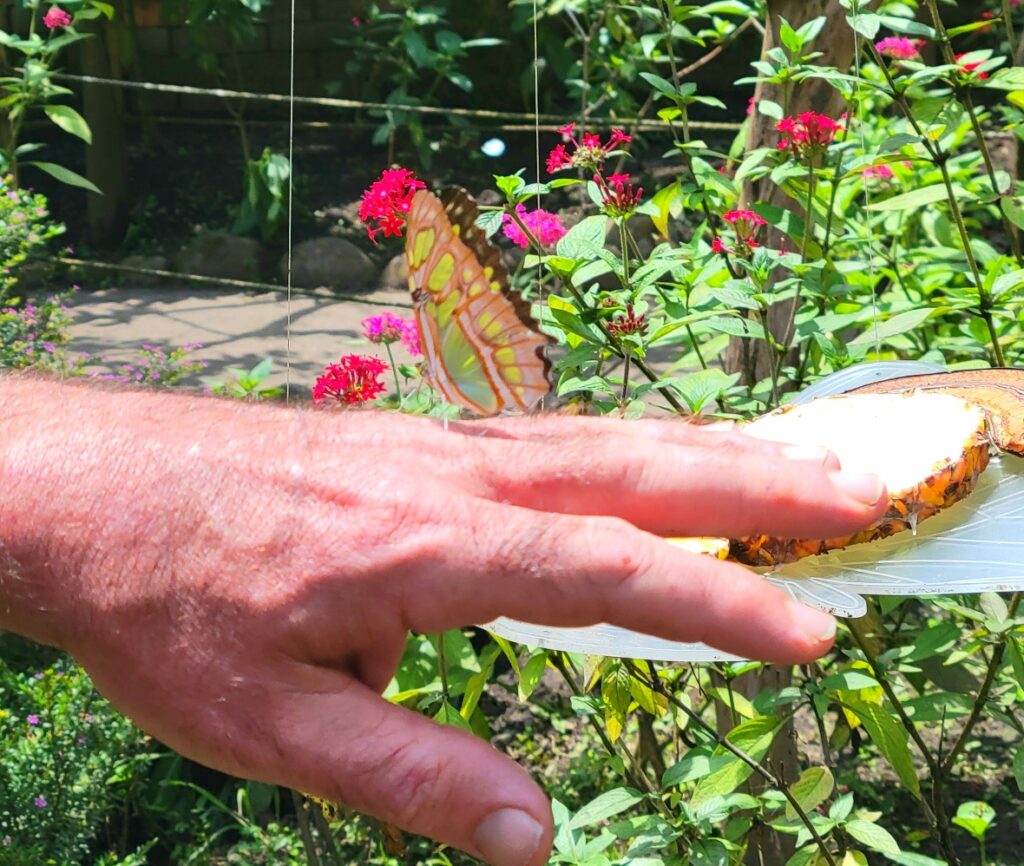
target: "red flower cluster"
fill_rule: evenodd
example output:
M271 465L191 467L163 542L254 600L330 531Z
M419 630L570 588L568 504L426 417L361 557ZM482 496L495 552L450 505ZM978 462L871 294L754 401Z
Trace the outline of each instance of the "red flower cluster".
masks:
M777 123L776 129L785 136L780 140L778 148L800 158L808 158L822 151L832 143L837 132L843 129L841 122L824 115L813 112L804 112L797 116L787 117Z
M636 316L632 304L626 304L626 314L617 316L613 320L608 326L608 330L612 335L617 337L635 334L643 334L647 327L644 313Z
M598 172L594 177L594 181L597 186L601 196L602 205L606 214L613 219L631 215L640 202L643 194L643 189L635 186L629 182L630 174L613 174L606 179Z
M962 60L966 56L966 53L955 54L954 60L958 63L958 69L962 74L967 75L974 73L977 68L982 65L985 61L981 60L967 62ZM988 72L982 71L975 73L975 77L982 80L989 78Z
M721 254L728 253L734 253L743 257L749 257L754 249L762 245L756 240L756 236L762 226L766 225L766 220L754 211L745 209L739 210L734 209L729 211L723 216L723 220L732 226L736 237L736 245L735 249L728 248L720 237L715 237L712 242L712 252Z
M359 217L362 222L367 224L367 232L371 242L376 243L376 235L383 231L385 237L401 235L405 222L404 214L408 213L415 190L425 189L425 184L414 176L411 171L401 168L384 170L379 179L372 184L363 194L359 211ZM376 221L379 225L375 228L370 227L370 223Z
M328 365L321 376L317 378L313 391L313 400L316 405L329 399L339 403L350 404L359 404L373 400L386 388L377 378L389 369L388 365L375 357L356 355L343 355L337 363Z
M588 171L599 172L606 158L620 146L631 142L631 136L619 129L612 129L608 141L603 144L599 136L585 131L579 140L573 135L575 124L571 123L558 130L560 134L568 137L574 150L570 154L565 144L560 144L550 151L546 165L548 173L552 173L569 168L582 168Z

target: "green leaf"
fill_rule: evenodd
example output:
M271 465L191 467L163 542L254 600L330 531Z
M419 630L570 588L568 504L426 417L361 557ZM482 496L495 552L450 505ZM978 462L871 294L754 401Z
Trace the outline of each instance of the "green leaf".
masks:
M977 801L970 801L961 804L958 808L956 815L953 819L953 823L963 828L979 841L983 839L989 827L997 815L993 808L985 802Z
M612 741L618 740L625 726L628 711L633 700L631 686L631 676L628 669L619 660L610 660L604 667L601 679L601 694L605 709L605 722L608 734Z
M1024 653L1022 653L1018 638L1014 635L1009 635L1007 639L1007 648L1013 672L1019 686L1024 690Z
M602 215L594 215L585 218L570 229L567 234L558 241L556 251L558 255L569 258L592 257L595 249L603 248L608 219Z
M1013 771L1018 790L1024 792L1024 746L1020 746L1015 753L1013 760Z
M909 748L907 731L881 706L858 701L846 701L842 704L859 718L872 740L886 759L893 767L903 784L915 797L920 798L920 784Z
M547 656L545 650L537 650L531 656L527 662L521 669L518 691L520 701L525 701L538 685L545 671L547 662Z
M805 813L810 813L830 797L834 788L834 778L827 767L812 767L803 771L799 777L789 788L790 793ZM791 819L797 819L798 815L792 804L787 801L786 806L786 816Z
M44 110L47 115L58 127L90 144L92 143L91 131L87 122L77 111L69 106L56 104L44 106Z
M99 195L103 194L91 181L68 169L55 163L36 161L23 164L38 168L63 183L84 189Z
M847 15L847 22L852 29L869 40L874 40L881 26L881 19L877 14L869 13Z
M715 400L738 380L740 374L729 375L718 369L710 368L686 376L673 382L673 391L684 400L692 413L697 414L710 400Z
M877 688L879 684L875 678L863 672L851 670L829 676L822 680L819 685L825 689L854 691L871 688Z
M501 228L503 221L503 212L498 209L493 211L483 211L479 213L475 222L478 227L483 230L488 238L492 236Z
M893 212L920 208L925 205L948 200L948 192L944 183L937 183L915 189L909 192L871 203L868 207L869 210L887 212ZM952 184L954 196L958 201L970 201L976 197L958 184Z
M714 797L720 797L731 793L751 775L754 770L724 747L718 746L712 757L725 759L726 763L699 782L691 800L691 806L695 808ZM743 722L727 735L729 742L753 760L758 762L767 753L783 720L775 717L763 716Z
M861 819L854 819L847 822L843 828L851 836L866 846L887 856L900 853L899 845L891 834L881 826Z
M881 323L876 326L869 326L865 331L849 342L848 346L872 345L876 342L883 342L892 337L902 335L916 328L935 313L935 309L923 308L910 310L900 313Z
M762 99L756 103L758 112L773 119L781 121L784 116L782 107L777 103L766 99Z
M441 707L433 717L434 720L446 725L472 732L472 728L455 707L453 707L445 698L442 702Z
M948 866L947 861L939 860L918 853L902 851L896 854L888 854L886 855L889 860L902 866Z
M638 791L626 788L618 788L602 794L579 810L567 826L571 829L577 829L589 826L618 814L630 808L644 799L644 795Z

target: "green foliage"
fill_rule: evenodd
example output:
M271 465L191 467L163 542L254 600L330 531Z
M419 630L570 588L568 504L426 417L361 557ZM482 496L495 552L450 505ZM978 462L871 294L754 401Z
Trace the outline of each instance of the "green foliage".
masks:
M35 667L19 667L0 657L0 785L0 863L11 866L42 866L46 863L89 864L104 820L113 818L131 780L145 760L140 732L96 695L88 678L79 668L59 658ZM106 859L111 866L122 861Z
M43 0L27 0L23 5L30 15L28 33L24 35L0 31L0 111L4 112L7 127L0 152L0 170L19 178L21 166L33 166L63 183L100 194L99 190L87 179L65 167L49 161L31 160L26 162L25 157L44 148L41 143L22 143L20 139L24 123L36 109L62 130L90 145L92 137L88 124L75 108L57 100L73 95L73 91L56 83L53 75L62 54L71 46L88 37L77 28L84 22L102 17L113 19L114 6L100 0L80 0L66 4L67 10L49 4L47 9L62 11L67 17L67 24L47 22Z
M35 258L45 252L47 243L64 232L64 226L51 220L45 196L15 186L12 176L0 176L0 305L10 300L18 284L19 272Z
M271 372L273 361L268 357L248 371L240 368L229 368L227 372L228 378L224 380L214 379L207 379L205 383L212 393L222 396L256 401L276 399L284 394L284 389L278 386L267 386L263 384Z
M270 148L265 148L260 158L249 162L246 168L243 198L231 231L240 235L258 234L264 241L272 241L286 225L288 213L287 206L291 177L291 167L287 157L273 152Z
M207 362L189 357L195 351L202 348L202 344L186 344L168 349L161 346L146 343L135 350L134 361L118 364L112 373L94 373L93 377L101 380L155 387L171 386L204 370L207 366Z
M364 17L354 17L350 34L335 41L347 50L346 81L330 83L329 91L389 106L370 110L370 116L381 120L372 138L375 144L388 144L392 155L400 132L399 146L412 145L423 166L429 166L441 143L424 123L423 115L391 107L395 105L451 106L460 96L473 92L473 82L463 69L472 49L492 48L501 44L501 40L488 37L465 39L452 29L448 21L450 0L425 4L407 0L385 4L370 3ZM465 121L452 113L446 118L453 126L466 126Z
M11 299L11 303L18 306L0 307L0 369L24 369L32 367L69 373L76 372L79 366L78 361L70 358L63 349L69 341L70 320L66 304L72 292L65 293L49 296L36 302L21 303L20 299Z

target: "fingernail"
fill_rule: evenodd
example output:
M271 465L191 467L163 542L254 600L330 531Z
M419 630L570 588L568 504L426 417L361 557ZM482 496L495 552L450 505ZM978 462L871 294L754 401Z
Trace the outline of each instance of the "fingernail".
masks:
M789 604L791 618L797 630L818 642L824 642L833 640L836 632L836 622L833 616L817 609L790 599Z
M820 464L824 464L827 460L830 454L828 450L823 448L812 446L786 446L783 450L783 454L788 460L799 461L814 462Z
M832 484L838 491L859 502L866 505L875 505L885 493L885 487L882 481L877 475L845 472L831 472L829 476Z
M535 819L525 812L512 808L503 808L492 813L478 825L474 835L475 844L483 859L493 866L526 866L535 855L542 833L542 827Z

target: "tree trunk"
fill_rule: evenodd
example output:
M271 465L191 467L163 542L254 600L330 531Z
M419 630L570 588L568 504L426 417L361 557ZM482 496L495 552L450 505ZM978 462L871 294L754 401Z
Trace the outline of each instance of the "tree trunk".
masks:
M795 28L819 16L826 16L829 22L812 46L824 55L814 62L847 70L852 63L855 47L854 33L845 23L845 11L837 0L768 0L768 19L761 55L780 44L779 29L782 18ZM836 118L845 110L842 95L825 81L813 79L799 83L786 93L777 85L759 82L755 91L755 103L765 98L780 105L788 116L811 110ZM750 386L770 375L769 356L765 342L733 338L726 353L726 367L729 372L742 372L744 382ZM764 826L752 832L746 862L752 866L782 866L793 852L793 837L781 835ZM767 760L774 772L788 785L798 777L800 770L794 727L789 721L777 737ZM768 667L762 673L742 676L733 683L733 689L752 699L764 688L783 689L792 683L792 668ZM790 198L767 178L744 184L743 202L763 202L801 213L802 205ZM775 147L779 139L775 120L755 110L752 114L747 144L748 152L760 147ZM769 310L768 327L777 340L784 341L796 300L776 304ZM765 244L778 249L783 239L779 230L769 227ZM726 708L719 724L731 726ZM758 790L756 779L750 787Z
M855 47L854 32L845 22L845 11L837 0L769 0L762 56L780 44L778 32L782 18L795 28L819 16L826 16L829 22L814 43L814 49L824 53L815 63L845 70L852 64ZM765 98L781 105L786 115L795 115L808 110L837 118L846 108L840 93L824 80L812 79L796 84L787 95L778 85L759 82L755 91L755 104ZM744 384L752 385L770 375L769 354L763 341L733 338L727 351L726 366L730 372L742 372ZM766 177L759 181L745 183L742 196L744 202L762 202L802 213L802 203L795 202ZM761 147L775 147L779 139L775 120L754 110L751 115L746 152ZM777 341L785 340L795 301L774 304L769 310L768 326ZM765 244L778 249L784 237L776 228L770 226Z
M85 84L83 88L84 114L91 128L93 140L86 152L86 175L104 194L88 193L88 232L91 243L101 246L116 246L124 237L130 208L124 104L121 91L114 86ZM84 74L104 78L121 79L118 41L115 21L125 12L119 3L113 23L102 18L92 23L93 37L82 42L82 69Z

